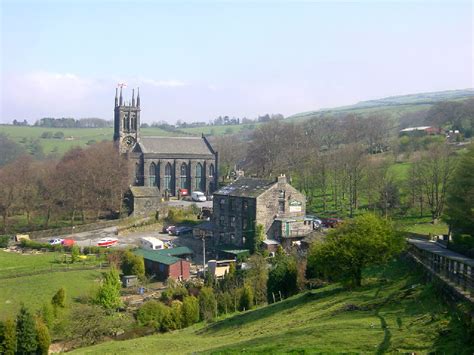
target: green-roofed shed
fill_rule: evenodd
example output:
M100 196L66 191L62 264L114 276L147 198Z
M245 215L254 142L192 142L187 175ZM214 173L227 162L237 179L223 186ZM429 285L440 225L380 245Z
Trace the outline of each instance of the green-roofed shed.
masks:
M135 251L135 255L141 255L144 259L146 274L153 276L158 280L162 280L163 281L170 277L176 279L188 279L190 275L189 271L191 263L187 260L192 254L192 250L186 247L179 247L175 248L156 250L147 250L139 249Z

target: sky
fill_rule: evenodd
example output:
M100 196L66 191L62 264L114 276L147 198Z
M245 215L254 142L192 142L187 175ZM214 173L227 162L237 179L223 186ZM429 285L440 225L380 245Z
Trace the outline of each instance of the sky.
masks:
M388 96L474 87L473 1L374 1L191 1L29 0L0 0L0 123L26 119L31 123L42 117L98 117L112 120L115 91L118 83L126 83L125 96L130 97L132 88L141 87L141 122L209 121L221 115L252 118L268 113L292 114Z

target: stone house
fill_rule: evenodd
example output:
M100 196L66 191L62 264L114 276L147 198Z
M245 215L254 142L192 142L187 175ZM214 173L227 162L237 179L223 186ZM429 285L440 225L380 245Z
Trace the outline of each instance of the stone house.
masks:
M283 174L274 181L251 178L240 178L215 192L213 202L214 245L232 245L245 248L247 239L255 232L256 225L262 224L267 239L274 240L286 245L296 240L300 240L312 231L312 224L310 220L305 218L306 197L288 183L286 178Z

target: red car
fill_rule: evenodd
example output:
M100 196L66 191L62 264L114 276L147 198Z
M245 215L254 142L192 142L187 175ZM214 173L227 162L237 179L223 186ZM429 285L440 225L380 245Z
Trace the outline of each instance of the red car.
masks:
M97 243L98 246L105 247L109 247L117 244L118 243L118 239L114 238L102 238L104 239L100 239Z
M70 247L74 245L75 244L75 240L71 239L63 239L61 243L64 246Z
M322 225L327 228L333 228L337 227L341 222L342 224L342 220L337 218L326 218L322 219Z

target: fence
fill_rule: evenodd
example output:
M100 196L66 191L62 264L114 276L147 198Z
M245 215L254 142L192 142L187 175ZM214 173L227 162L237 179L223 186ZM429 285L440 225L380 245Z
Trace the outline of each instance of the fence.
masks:
M433 243L409 240L409 253L413 259L452 288L459 294L468 300L474 303L474 260L452 252L435 245L429 245Z

